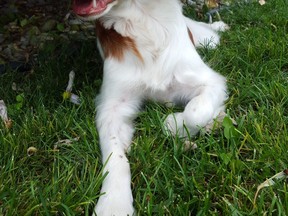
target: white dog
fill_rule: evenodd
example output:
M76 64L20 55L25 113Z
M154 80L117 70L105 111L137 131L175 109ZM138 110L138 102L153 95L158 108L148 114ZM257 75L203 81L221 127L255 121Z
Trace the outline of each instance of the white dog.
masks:
M185 17L182 13L182 7L180 1L176 0L74 0L73 9L78 16L85 20L96 20L96 31L98 39L98 47L104 60L104 77L100 95L97 99L97 111L96 122L99 134L102 154L102 160L106 165L103 172L108 173L103 182L101 195L95 208L95 213L99 216L109 216L114 215L126 216L135 214L131 186L131 176L129 163L125 154L131 144L133 133L133 120L136 116L143 101L148 99L165 103L181 104L185 106L185 111L169 115L164 122L165 126L172 134L184 137L188 134L194 135L203 127L213 120L224 108L224 102L227 98L225 78L214 71L202 61L194 46L208 45L214 48L219 42L217 31L224 31L228 26L222 22L215 22L211 24L199 23Z

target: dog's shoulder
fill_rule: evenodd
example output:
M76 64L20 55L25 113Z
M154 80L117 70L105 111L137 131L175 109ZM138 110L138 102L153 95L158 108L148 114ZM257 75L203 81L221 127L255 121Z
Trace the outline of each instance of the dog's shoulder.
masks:
M95 25L96 25L96 35L98 39L104 54L104 57L107 58L111 57L115 58L119 61L122 61L124 57L124 52L128 50L132 51L134 55L138 57L142 62L144 60L143 59L138 49L137 48L135 41L130 37L126 36L124 36L115 30L113 26L109 28L105 27L102 22L98 20Z

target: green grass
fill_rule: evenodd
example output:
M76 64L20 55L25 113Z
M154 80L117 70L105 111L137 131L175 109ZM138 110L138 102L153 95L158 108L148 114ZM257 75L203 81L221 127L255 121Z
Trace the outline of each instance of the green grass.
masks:
M288 189L285 181L279 181L271 187L261 189L255 206L253 201L257 186L276 173L287 168L288 136L287 130L288 120L288 15L287 11L288 3L283 0L273 0L262 6L258 4L241 4L221 13L222 18L231 26L231 30L223 34L221 46L215 50L200 49L199 51L207 63L227 77L230 97L227 103L228 114L237 121L238 125L234 126L228 123L216 133L209 135L202 134L192 139L198 144L198 149L185 152L181 150L182 139L165 136L162 130L163 119L174 110L156 104L148 103L135 121L136 131L133 142L133 147L128 156L131 164L133 194L138 215L288 215ZM91 41L76 42L72 40L70 44L58 42L47 44L39 55L39 64L29 76L11 71L0 77L0 96L7 104L10 117L13 121L13 127L8 130L0 122L0 215L90 215L98 196L102 180L98 136L94 123L95 112L93 99L99 90L101 82L101 60L94 50L95 42ZM73 90L81 96L82 102L80 106L74 105L62 99L69 73L73 68L76 72L76 82ZM64 139L72 139L77 137L81 138L68 146L62 145L54 150L55 143ZM38 151L32 156L27 155L28 147L35 147ZM22 90L14 91L10 89L14 81Z

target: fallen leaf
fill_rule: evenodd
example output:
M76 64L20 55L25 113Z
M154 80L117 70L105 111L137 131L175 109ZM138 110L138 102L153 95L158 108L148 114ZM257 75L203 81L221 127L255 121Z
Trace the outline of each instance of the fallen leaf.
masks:
M6 128L8 129L12 128L13 124L12 120L10 119L8 119L8 120L4 122Z
M68 84L66 90L68 92L72 92L72 89L75 77L75 72L72 70L69 74L69 79Z
M205 132L207 133L211 133L213 130L218 129L223 125L223 120L224 122L225 117L228 118L231 123L231 125L237 125L237 122L232 118L227 116L227 114L223 111L221 111L215 119L207 124L204 128Z
M80 105L81 101L79 96L75 94L72 93L70 98L70 102L77 105Z
M209 9L218 7L219 5L218 0L206 0L205 3L205 4Z
M73 142L77 142L80 138L81 137L75 137L77 138L69 139L65 139L57 141L54 146L54 151L57 151L58 150L60 146L71 146Z
M254 197L254 207L256 204L256 200L259 193L261 189L264 189L262 188L273 186L275 183L274 179L275 180L281 180L288 177L288 169L285 169L285 170L276 174L262 183L257 187L257 190Z
M266 1L264 0L260 0L258 1L261 6L266 4Z
M183 149L185 151L187 151L196 149L198 147L196 143L195 143L191 141L187 140L184 142Z
M72 89L75 77L75 72L72 70L69 74L69 79L68 84L66 90L63 94L63 99L65 100L69 99L73 104L79 105L81 101L80 102L80 97L77 95L72 93Z
M2 100L0 100L0 115L3 121L7 121L8 120L7 109L7 108L4 101Z
M33 147L29 147L27 150L27 154L29 157L34 155L34 153L35 155L38 150L37 148Z
M7 108L4 101L2 100L0 100L0 116L1 118L4 122L6 128L9 129L12 127L12 120L8 118L7 109Z
M18 87L16 83L14 81L12 84L12 90L15 91L23 91L23 89Z

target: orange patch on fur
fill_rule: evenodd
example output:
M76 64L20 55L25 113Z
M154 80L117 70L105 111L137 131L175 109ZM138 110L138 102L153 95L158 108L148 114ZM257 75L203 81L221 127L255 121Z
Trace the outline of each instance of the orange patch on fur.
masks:
M194 40L193 35L189 28L187 28L189 36L190 39L194 46L195 46L195 44Z
M96 21L96 35L98 38L104 53L105 58L112 57L116 58L119 61L123 60L124 56L124 52L128 50L132 51L135 56L142 62L144 62L143 58L140 53L135 44L134 40L129 37L125 37L120 34L116 32L114 28L108 29L105 28L100 21Z

